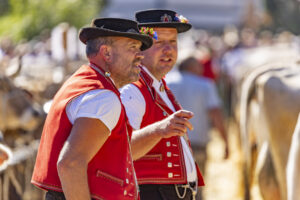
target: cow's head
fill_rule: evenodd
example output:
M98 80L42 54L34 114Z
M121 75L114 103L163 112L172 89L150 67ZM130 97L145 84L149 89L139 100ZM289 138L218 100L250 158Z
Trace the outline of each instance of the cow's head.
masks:
M27 131L32 131L40 124L44 114L38 106L34 104L32 99L28 93L21 89L16 87L9 78L0 74L0 130L18 129L19 128L23 129Z

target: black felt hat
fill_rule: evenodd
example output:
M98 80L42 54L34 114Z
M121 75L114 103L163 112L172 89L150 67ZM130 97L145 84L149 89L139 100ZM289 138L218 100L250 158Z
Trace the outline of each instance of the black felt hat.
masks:
M135 13L135 17L139 27L144 27L142 26L149 27L159 27L176 28L178 33L185 32L189 30L192 26L184 17L171 10L153 9L149 10L147 10L139 11Z
M126 19L114 18L99 18L93 20L91 26L82 28L79 33L79 38L85 45L88 40L98 38L96 37L117 36L126 37L138 40L142 42L141 50L145 50L151 47L153 42L151 37L148 36L140 33L138 27L137 22L130 20Z

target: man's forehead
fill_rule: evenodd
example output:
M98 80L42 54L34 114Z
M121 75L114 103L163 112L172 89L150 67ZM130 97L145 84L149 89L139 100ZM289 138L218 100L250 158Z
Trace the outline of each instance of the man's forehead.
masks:
M134 43L138 44L141 44L142 42L138 40L126 37L118 36L114 36L116 37L110 37L114 40L113 41L124 43L125 43L136 44Z
M165 32L177 33L177 29L176 28L166 27L153 27L154 31Z
M154 28L154 32L155 30L158 36L158 38L162 37L160 36L177 37L178 34L177 29L173 28L157 27L158 28Z
M178 34L177 29L173 28L158 27L153 29L155 30L153 31L156 31L158 37L158 41L159 40L163 38L170 38L174 39L177 38Z

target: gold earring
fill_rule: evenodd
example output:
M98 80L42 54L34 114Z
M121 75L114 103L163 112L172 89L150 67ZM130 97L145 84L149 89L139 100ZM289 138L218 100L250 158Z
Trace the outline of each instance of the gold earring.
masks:
M105 69L104 67L105 71L105 77L110 77L111 75L109 71L107 69L109 68L107 62L105 65Z

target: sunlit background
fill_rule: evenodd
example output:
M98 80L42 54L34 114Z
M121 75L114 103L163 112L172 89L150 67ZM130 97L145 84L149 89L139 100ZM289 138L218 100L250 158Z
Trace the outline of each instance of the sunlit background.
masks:
M244 173L250 168L245 168L245 149L241 140L239 106L242 82L252 69L271 61L290 61L297 58L299 54L300 12L300 2L296 0L0 0L0 129L1 143L11 149L12 155L9 161L0 168L0 200L41 200L44 193L30 185L30 181L43 122L50 107L52 98L65 80L81 65L87 62L85 55L85 47L78 39L78 32L81 27L89 25L93 18L104 17L116 17L134 19L135 11L154 8L169 9L173 10L187 18L194 28L188 32L179 35L179 49L178 62L171 74L176 75L176 68L181 61L190 56L194 56L203 67L203 76L209 79L215 83L222 101L222 109L229 138L230 146L230 156L228 160L223 159L224 145L216 129L212 127L210 132L212 139L208 145L208 154L207 171L205 175L206 185L203 190L203 200L230 200L255 199L286 200L281 189L278 189L278 177L273 173L269 179L273 189L264 190L274 195L264 195L258 184L256 179L249 178L249 173ZM274 171L274 167L270 167L269 171ZM299 106L293 110L300 111Z

